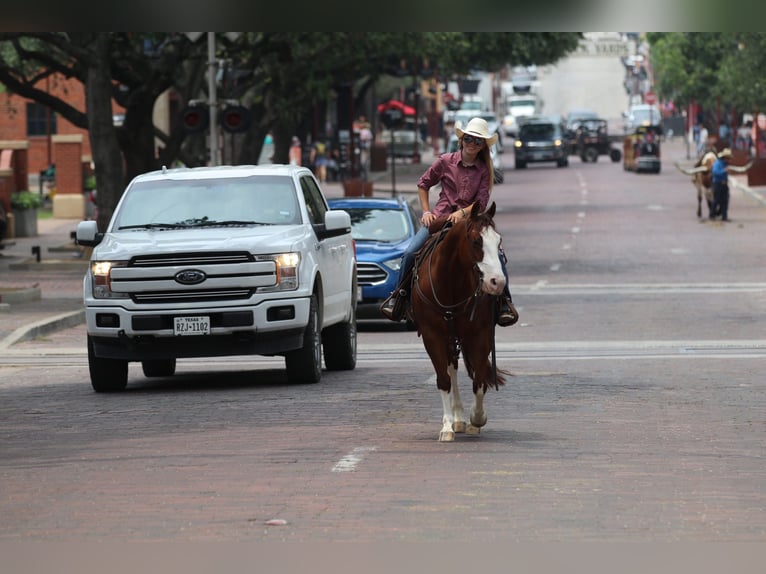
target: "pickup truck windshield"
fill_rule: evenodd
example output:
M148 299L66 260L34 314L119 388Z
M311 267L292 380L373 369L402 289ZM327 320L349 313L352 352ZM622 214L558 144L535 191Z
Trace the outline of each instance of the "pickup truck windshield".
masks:
M301 217L292 178L282 176L266 177L260 176L256 178L227 178L192 180L171 179L139 182L129 188L115 215L112 230L143 229L173 229L180 228L266 224L275 225L286 225L300 223Z

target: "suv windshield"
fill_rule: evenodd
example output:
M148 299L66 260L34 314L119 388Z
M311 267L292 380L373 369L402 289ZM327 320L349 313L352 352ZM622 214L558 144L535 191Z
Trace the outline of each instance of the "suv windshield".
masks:
M200 225L293 224L300 222L299 210L292 178L284 176L260 176L254 177L189 180L168 179L136 182L130 188L114 217L112 228L116 230L144 228L169 229Z
M556 130L554 124L534 123L530 124L528 123L521 126L520 138L536 140L550 140L556 138Z

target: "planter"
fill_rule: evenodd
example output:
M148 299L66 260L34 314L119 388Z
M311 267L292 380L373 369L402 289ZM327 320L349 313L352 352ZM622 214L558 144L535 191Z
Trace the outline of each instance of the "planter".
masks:
M33 237L38 235L37 216L37 209L13 209L15 234L15 237Z
M344 192L344 196L360 196L371 197L372 195L373 182L357 179L351 179L342 181Z

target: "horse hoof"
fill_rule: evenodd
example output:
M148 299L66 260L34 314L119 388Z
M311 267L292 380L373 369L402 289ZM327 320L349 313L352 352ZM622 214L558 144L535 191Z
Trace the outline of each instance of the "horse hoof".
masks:
M453 431L456 433L465 433L466 431L466 423L463 421L457 421L453 423Z
M487 422L487 418L486 415L480 418L472 416L470 420L471 424L472 425L476 427L481 427L485 426Z
M473 425L473 424L469 424L466 430L466 434L469 435L479 435L480 433L481 428Z
M454 436L454 432L452 431L442 431L439 436L439 442L453 442L455 437Z

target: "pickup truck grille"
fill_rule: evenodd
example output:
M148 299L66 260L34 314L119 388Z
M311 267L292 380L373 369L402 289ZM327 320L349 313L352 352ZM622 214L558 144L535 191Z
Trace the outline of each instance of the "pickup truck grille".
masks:
M138 256L133 258L130 262L129 266L134 267L146 267L169 266L183 265L184 266L219 264L234 264L255 261L251 254L244 252L222 253L196 253L165 255L145 256Z
M244 289L235 289L225 290L203 290L172 292L149 292L137 293L132 296L133 301L137 303L165 303L188 302L203 302L225 300L247 299L252 295L253 291Z
M114 291L127 294L135 303L148 305L176 303L207 303L219 301L248 300L261 288L271 288L277 285L277 275L276 262L269 260L258 260L248 252L197 252L154 255L142 255L132 258L127 267L114 267L111 272L111 284ZM188 273L198 277L199 281L185 282L181 279Z
M357 279L359 285L372 285L386 281L388 274L385 270L375 263L359 262L357 264Z

